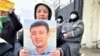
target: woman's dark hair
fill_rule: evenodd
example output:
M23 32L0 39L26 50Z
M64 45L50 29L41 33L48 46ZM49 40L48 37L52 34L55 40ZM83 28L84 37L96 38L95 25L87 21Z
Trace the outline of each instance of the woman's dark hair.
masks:
M72 14L76 14L77 16L74 20L70 19L70 21L74 21L74 22L78 20L79 18L78 12L77 11L73 11L69 14L71 15Z
M37 8L41 5L45 6L48 10L49 14L48 16L48 20L50 20L52 15L52 12L49 6L45 4L41 3L40 3L36 5L35 8L34 14L35 16L34 16L36 20L36 13Z

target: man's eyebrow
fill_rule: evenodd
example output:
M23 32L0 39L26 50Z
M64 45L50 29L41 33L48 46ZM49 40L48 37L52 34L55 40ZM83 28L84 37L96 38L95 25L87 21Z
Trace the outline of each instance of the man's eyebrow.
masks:
M37 32L35 31L31 31L31 33Z
M39 32L45 32L43 30L39 30Z

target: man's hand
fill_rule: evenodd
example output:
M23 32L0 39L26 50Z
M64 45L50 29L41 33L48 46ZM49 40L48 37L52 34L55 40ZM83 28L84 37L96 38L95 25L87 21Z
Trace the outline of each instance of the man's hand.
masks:
M19 56L29 56L29 54L27 50L23 49L22 48L19 52Z
M50 56L60 56L60 50L57 49L57 50L52 51L50 54Z
M65 40L66 39L68 38L68 34L64 33L63 35Z

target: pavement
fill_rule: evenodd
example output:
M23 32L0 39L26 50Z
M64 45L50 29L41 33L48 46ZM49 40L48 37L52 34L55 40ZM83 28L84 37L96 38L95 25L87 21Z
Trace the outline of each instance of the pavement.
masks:
M100 56L100 49L98 48L81 48L81 52L80 50L81 54L81 56Z

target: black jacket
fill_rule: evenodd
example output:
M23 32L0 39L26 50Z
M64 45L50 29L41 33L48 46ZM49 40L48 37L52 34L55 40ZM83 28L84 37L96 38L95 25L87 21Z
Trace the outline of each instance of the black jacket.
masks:
M8 43L0 43L0 56L13 56L13 49L12 45L11 45Z
M23 47L23 30L20 32L18 32L18 39L15 43L14 52L14 56L18 56L19 54L20 49Z
M21 45L22 47L23 45L23 32L25 31L21 30L23 31L18 32L18 41Z
M14 46L15 41L17 37L16 36L17 31L21 29L22 28L22 24L20 23L18 19L14 13L10 14L9 13L10 21L3 24L3 28L1 33L0 36L1 37L7 41L7 42L13 46Z
M61 31L61 26L60 26L58 27L57 28L57 47L59 47L66 42L63 38L63 35Z

